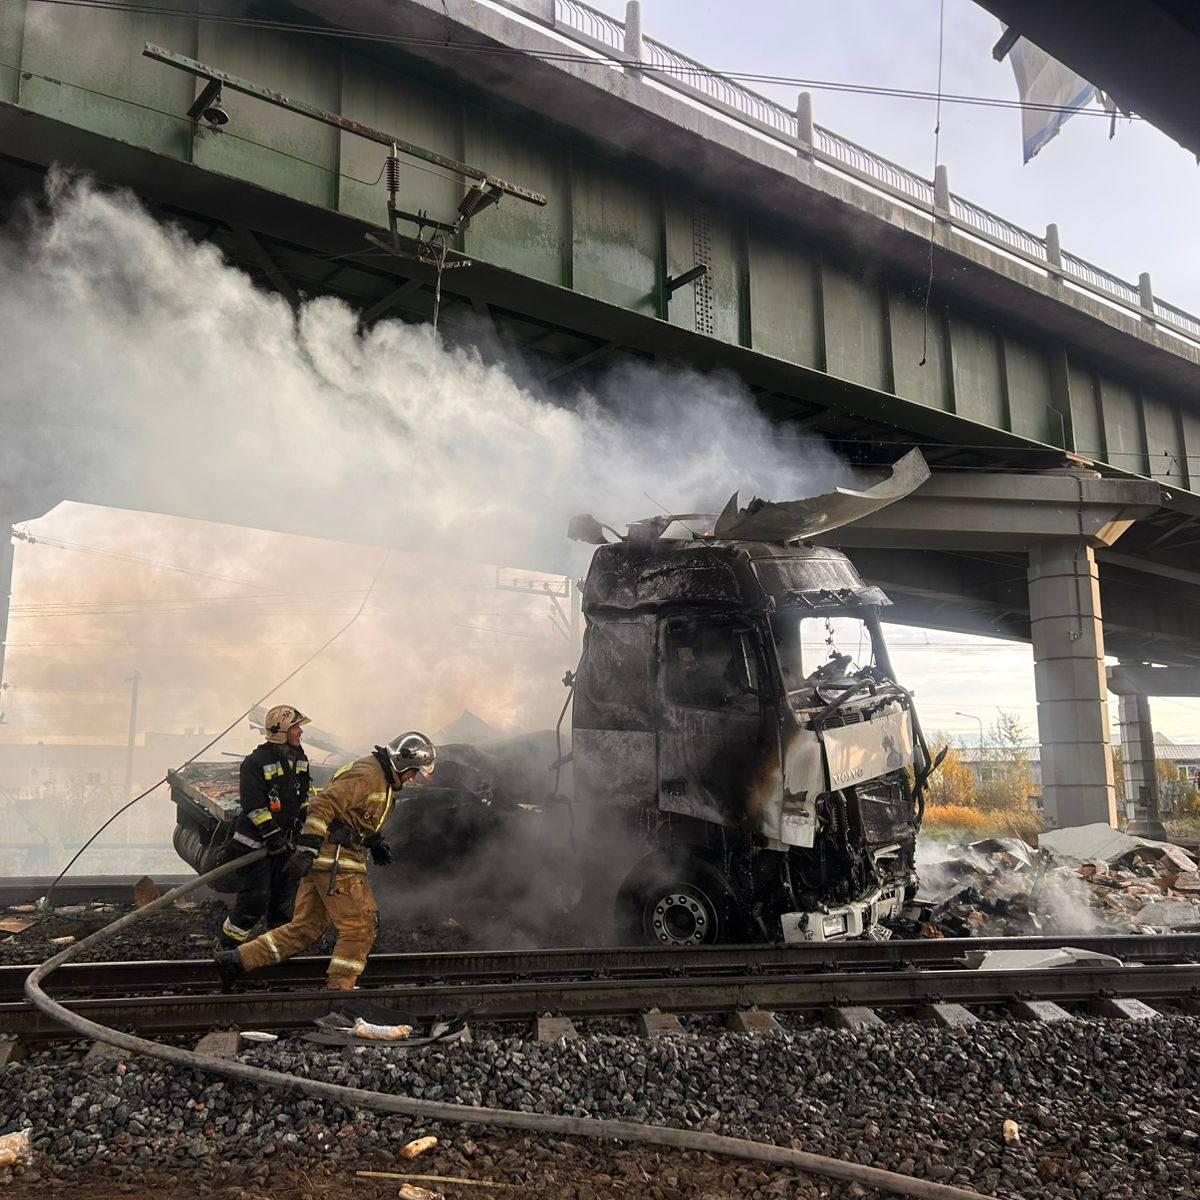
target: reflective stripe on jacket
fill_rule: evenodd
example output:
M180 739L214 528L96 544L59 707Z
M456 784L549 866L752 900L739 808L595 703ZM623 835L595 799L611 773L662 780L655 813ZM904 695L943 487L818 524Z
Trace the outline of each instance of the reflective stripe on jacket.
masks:
M309 763L301 748L294 752L270 743L263 743L242 760L239 772L239 798L242 811L236 826L235 839L246 846L259 846L265 841L273 841L281 836L290 843L307 814L310 786Z

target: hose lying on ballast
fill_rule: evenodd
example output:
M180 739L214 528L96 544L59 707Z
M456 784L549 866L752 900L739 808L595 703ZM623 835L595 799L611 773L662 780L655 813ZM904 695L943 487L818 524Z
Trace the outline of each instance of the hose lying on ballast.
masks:
M260 849L201 875L67 948L31 971L24 984L25 997L40 1011L79 1035L183 1068L197 1070L252 1085L276 1088L348 1107L415 1116L421 1119L502 1127L546 1134L619 1140L722 1155L852 1182L883 1192L925 1200L986 1200L981 1193L776 1145L698 1131L606 1119L569 1117L423 1100L318 1081L164 1045L100 1025L70 1011L45 993L41 985L58 967L195 890L266 856Z

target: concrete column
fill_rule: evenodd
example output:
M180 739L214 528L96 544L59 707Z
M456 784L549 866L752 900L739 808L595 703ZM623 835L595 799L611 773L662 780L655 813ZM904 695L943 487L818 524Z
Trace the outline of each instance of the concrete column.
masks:
M630 57L641 63L645 60L642 20L641 0L627 0L624 30L624 51Z
M1060 235L1058 227L1055 223L1049 223L1046 227L1045 241L1047 262L1050 266L1061 270L1063 265Z
M935 215L947 220L951 214L951 195L948 180L948 168L943 164L939 164L936 169L934 183L934 203Z
M812 95L807 92L800 92L797 99L796 113L797 127L798 152L810 158L813 154L815 143L815 131L813 117Z
M1150 314L1142 319L1152 321L1154 312L1154 299L1151 278L1149 272L1144 272L1139 275L1139 300L1141 307Z
M1040 740L1043 792L1048 826L1061 828L1098 822L1116 825L1115 791L1110 743L1103 631L1097 570L1093 549L1084 541L1066 537L1032 544L1029 551L1028 585Z
M1120 694L1118 701L1127 826L1127 833L1164 839L1166 832L1161 822L1156 762L1149 697L1142 693Z

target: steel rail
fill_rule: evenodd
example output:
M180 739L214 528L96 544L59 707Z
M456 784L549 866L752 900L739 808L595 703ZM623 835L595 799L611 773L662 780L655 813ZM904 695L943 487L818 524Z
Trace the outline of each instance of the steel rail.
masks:
M575 975L590 979L649 975L664 979L698 974L831 973L841 969L880 971L902 967L951 967L962 962L964 954L1003 949L1050 949L1069 946L1140 963L1183 963L1200 960L1200 934L982 938L876 942L854 941L821 944L682 947L579 948L505 951L453 951L373 955L369 961L363 984L374 987L414 982L502 982L534 979L569 981ZM214 990L219 980L213 963L207 959L67 963L56 973L63 993L77 995L131 995L137 992ZM253 980L268 986L319 987L325 976L327 958L305 956L258 973ZM18 999L32 964L0 966L0 1001Z
M1126 966L1085 964L1062 968L985 971L962 969L816 973L812 974L626 978L603 980L537 980L503 983L413 983L368 989L362 997L425 1023L475 1009L475 1020L515 1020L549 1012L578 1017L631 1015L653 1009L695 1013L730 1012L754 1007L799 1012L846 1006L903 1009L950 1001L968 1005L1004 1005L1024 999L1082 1002L1113 998L1200 1000L1200 965L1154 963ZM69 1010L97 1023L157 1034L182 1033L226 1026L273 1029L301 1027L347 1002L326 989L70 999L63 1002ZM0 1003L0 1032L21 1037L64 1037L64 1029L26 1001Z

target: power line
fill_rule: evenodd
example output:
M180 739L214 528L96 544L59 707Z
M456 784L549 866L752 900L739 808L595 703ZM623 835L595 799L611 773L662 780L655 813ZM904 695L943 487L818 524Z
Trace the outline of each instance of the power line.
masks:
M933 102L938 100L937 93L917 89L804 78L763 73L718 70L695 63L645 61L634 62L621 55L599 51L535 51L499 45L449 43L444 39L356 30L345 27L328 28L304 24L199 11L186 11L161 5L128 3L117 0L34 0L42 4L126 14L162 16L247 28L402 47L433 48L444 52L529 58L545 61L626 68L631 66L663 74L702 77L728 82L748 82ZM989 107L1094 116L1111 119L1108 111L1071 108L1067 106L964 94L945 94L941 98L943 102ZM1143 119L1129 114L1130 121Z

